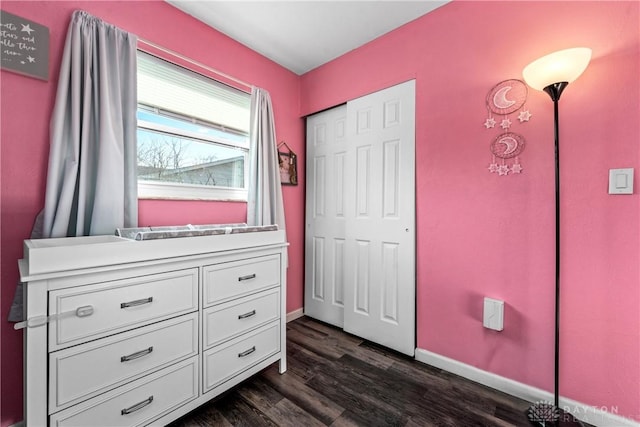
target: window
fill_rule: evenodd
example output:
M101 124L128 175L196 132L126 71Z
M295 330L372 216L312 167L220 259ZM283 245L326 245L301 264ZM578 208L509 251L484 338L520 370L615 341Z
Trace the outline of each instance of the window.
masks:
M140 198L165 198L231 200L247 200L247 169L249 142L250 95L207 77L140 51L138 55L138 109L137 113L138 127L137 133L138 147L138 190Z

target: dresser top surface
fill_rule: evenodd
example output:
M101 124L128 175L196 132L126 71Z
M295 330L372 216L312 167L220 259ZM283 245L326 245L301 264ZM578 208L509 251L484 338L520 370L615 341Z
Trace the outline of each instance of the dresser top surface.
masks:
M20 263L21 277L22 282L36 279L42 275L56 275L75 270L102 267L127 263L149 261L205 254L213 254L247 248L270 246L287 245L284 230L262 232L203 236L137 241L115 236L95 236L28 240L24 240L23 257Z

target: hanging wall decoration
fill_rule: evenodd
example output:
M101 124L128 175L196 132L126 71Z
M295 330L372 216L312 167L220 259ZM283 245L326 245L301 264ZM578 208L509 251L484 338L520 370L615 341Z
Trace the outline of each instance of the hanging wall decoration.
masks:
M47 81L49 76L49 28L0 9L0 46L2 50L0 57L0 68Z
M527 87L525 83L516 79L509 79L499 83L490 90L485 100L488 116L484 123L486 130L495 129L501 132L490 142L490 150L492 154L492 160L488 168L489 172L496 173L500 176L506 176L510 174L518 174L522 172L523 168L520 162L520 155L525 147L525 138L511 129L514 124L523 124L529 121L532 115L529 110L524 108L527 96ZM513 114L520 110L516 118ZM499 116L497 121L493 115Z
M280 176L282 185L298 185L297 168L297 156L283 140L278 146L278 156ZM281 151L282 147L286 148L287 151Z

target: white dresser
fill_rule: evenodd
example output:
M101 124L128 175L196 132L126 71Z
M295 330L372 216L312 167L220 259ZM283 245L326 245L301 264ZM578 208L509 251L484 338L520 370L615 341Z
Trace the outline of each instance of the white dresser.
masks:
M134 241L112 236L103 236L25 241L24 259L20 260L21 279L25 284L25 309L29 325L25 330L25 421L27 426L135 426L168 424L278 360L281 374L286 370L285 341L286 244L283 231L261 232L140 241Z

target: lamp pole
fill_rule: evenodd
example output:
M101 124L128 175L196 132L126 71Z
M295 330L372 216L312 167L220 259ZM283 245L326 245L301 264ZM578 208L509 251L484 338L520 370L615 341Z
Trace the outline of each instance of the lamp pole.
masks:
M558 103L561 95L568 82L559 82L547 86L543 90L549 94L554 104L554 127L555 183L555 335L554 376L554 406L559 409L559 375L560 333L560 166L559 143L559 114Z

